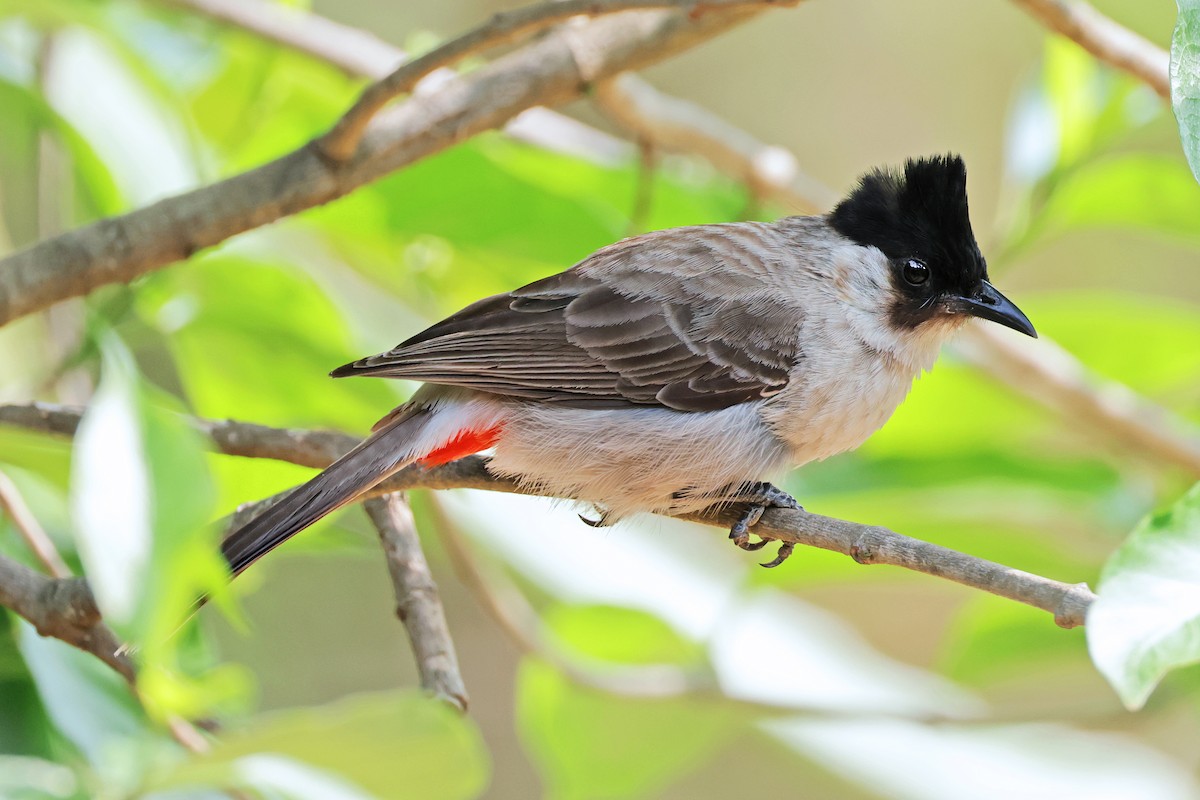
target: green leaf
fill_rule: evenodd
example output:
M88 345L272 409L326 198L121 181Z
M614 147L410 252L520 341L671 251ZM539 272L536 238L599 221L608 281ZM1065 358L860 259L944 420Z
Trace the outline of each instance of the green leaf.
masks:
M267 424L326 426L363 430L399 402L396 382L377 380L331 380L328 371L364 354L351 344L346 321L323 288L297 268L220 252L197 259L187 269L159 275L140 292L137 303L142 316L169 335L181 378L196 412L202 416L250 419Z
M251 722L245 729L226 733L211 751L150 779L146 788L156 790L194 786L238 786L249 790L275 787L290 797L360 798L446 800L478 796L486 784L489 768L483 742L474 724L443 704L412 692L380 695L362 695L319 708L295 709L269 714ZM302 781L307 776L316 780L305 794Z
M79 783L74 773L65 766L41 759L35 758L0 754L0 797L11 800L58 798L69 798L75 795L79 788Z
M19 647L36 685L44 708L57 729L77 748L94 768L103 769L115 764L114 756L129 748L131 742L148 739L151 735L145 716L122 679L106 665L94 657L55 639L41 637L28 624L21 622Z
M1090 149L1094 132L1094 123L1099 112L1102 96L1098 82L1099 67L1095 59L1072 42L1058 36L1048 36L1045 47L1043 70L1043 85L1057 123L1059 153L1058 160L1060 167L1077 161Z
M136 619L141 605L142 586L150 570L153 545L152 514L152 481L146 465L135 369L127 350L113 340L106 343L102 381L78 428L72 476L72 506L78 534L78 548L97 603L108 623L121 633L140 639Z
M551 797L628 797L654 794L683 773L701 764L709 753L741 731L743 720L730 707L688 699L650 700L623 698L573 684L552 666L531 658L522 663L518 679L518 725L523 741L540 767ZM559 643L569 646L585 658L628 664L695 663L703 656L699 646L684 639L660 619L644 612L608 606L557 606L546 615L546 621Z
M1200 483L1169 510L1144 520L1107 562L1099 584L1098 599L1088 613L1087 636L1092 659L1130 709L1140 708L1161 679L1173 669L1200 661Z
M1200 232L1200 189L1177 158L1139 153L1118 156L1091 163L1073 172L1058 184L1036 224L1037 233L1057 234L1075 228L1126 226L1179 237L1195 238Z
M1179 12L1172 39L1170 67L1171 91L1172 104L1179 127L1181 142L1194 176L1200 181L1200 0L1178 0Z
M40 137L46 134L55 137L68 156L69 166L79 191L75 216L85 220L116 213L125 206L111 173L90 144L69 121L57 112L35 90L0 78L0 107L6 111L0 118L0 173L4 174L3 193L5 201L3 215L17 243L24 244L37 233L36 204L28 203L28 198L37 195L38 151L42 146Z
M79 427L72 479L72 495L78 547L85 571L106 621L135 646L141 663L140 689L149 709L155 713L198 714L221 701L241 695L245 682L240 673L229 669L211 672L202 684L182 676L178 652L184 640L175 633L191 613L197 598L206 595L224 596L228 574L217 553L217 532L208 526L214 494L200 437L175 410L169 410L170 399L141 382L129 354L114 336L103 340L103 370L99 388Z
M1042 686L1050 676L1060 675L1066 668L1090 671L1084 631L1081 627L1068 632L1058 628L1045 612L989 594L979 593L966 604L949 632L942 671L952 679L975 686L1011 685L1022 680Z
M559 641L585 657L626 664L685 664L702 660L703 648L696 643L686 640L661 618L645 612L621 607L597 605L556 605L545 613L544 620Z
M728 706L682 699L652 700L623 698L573 684L555 668L537 660L526 660L520 667L517 690L518 730L524 743L541 772L551 798L613 798L654 796L679 776L703 763L710 753L742 732L744 721Z

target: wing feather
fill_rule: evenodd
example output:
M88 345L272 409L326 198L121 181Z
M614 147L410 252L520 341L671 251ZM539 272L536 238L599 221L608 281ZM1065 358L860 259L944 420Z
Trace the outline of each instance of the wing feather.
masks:
M340 367L332 375L370 374L464 387L519 398L592 407L655 405L686 411L714 410L769 396L784 389L801 354L798 347L799 310L783 304L763 276L770 267L755 249L766 225L702 226L648 234L604 248L571 269L511 292L482 299L386 352Z

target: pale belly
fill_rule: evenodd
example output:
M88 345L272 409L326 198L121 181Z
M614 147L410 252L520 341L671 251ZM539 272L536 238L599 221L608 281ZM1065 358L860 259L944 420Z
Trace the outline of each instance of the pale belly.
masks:
M821 379L802 382L793 396L773 398L763 414L773 430L787 444L793 464L797 466L857 448L886 422L908 393L915 377L914 372L892 362L872 361L866 369L821 375Z

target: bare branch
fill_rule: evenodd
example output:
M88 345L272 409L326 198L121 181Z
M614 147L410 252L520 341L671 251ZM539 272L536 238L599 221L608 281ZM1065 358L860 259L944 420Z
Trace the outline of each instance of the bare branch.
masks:
M424 555L411 511L401 494L394 493L366 501L363 505L380 535L397 601L396 612L408 634L418 669L422 688L453 704L461 711L466 711L468 696L460 672L455 651L436 584Z
M1004 566L903 535L878 526L868 526L798 510L769 509L753 532L782 543L803 544L849 555L862 564L889 564L950 580L1051 612L1062 627L1083 625L1087 608L1095 597L1084 584L1066 584ZM469 488L530 494L529 490L513 481L494 477L486 470L486 458L467 457L430 470L416 465L404 469L368 493L366 497L418 488L438 489ZM31 422L34 429L61 432L74 411L39 403L40 413L30 413L30 407L0 405L0 423L15 424ZM227 431L237 429L239 434L215 443L220 451L232 455L262 456L266 450L249 441L264 426L245 426L232 422L196 422L201 431L216 425ZM737 515L733 509L690 515L683 518L729 529ZM301 432L291 431L273 438L271 458L290 461L284 443L290 440L305 441ZM328 466L311 464L312 451L303 451L307 466ZM41 423L54 419L56 428ZM345 443L352 446L354 439L345 436Z
M1087 609L1095 597L1085 583L1067 584L1018 570L903 535L880 526L869 526L798 510L769 509L752 531L765 538L822 548L847 555L862 565L887 564L946 579L1020 602L1050 612L1060 627L1069 628L1084 625ZM728 528L739 518L735 509L709 510L682 518Z
M597 85L594 96L603 109L619 124L633 133L635 137L660 149L701 155L722 172L734 178L746 181L756 195L776 202L798 213L825 213L838 199L833 192L803 172L796 157L786 149L766 144L703 108L687 101L662 93L638 77L627 73Z
M28 509L9 478L0 472L0 504L8 511L18 529L53 577L45 577L14 561L0 556L0 605L9 608L32 624L39 635L53 637L95 656L118 672L127 682L132 693L142 702L137 689L135 668L118 638L102 621L99 609L85 580L74 577L54 545ZM168 732L183 747L194 753L208 752L208 742L189 721L172 715L166 721ZM73 432L78 421L77 416L69 428ZM56 417L61 422L67 415Z
M472 73L451 78L434 93L416 96L374 118L354 159L333 165L310 144L261 167L126 214L76 229L0 259L0 324L107 284L126 282L250 229L337 198L396 169L504 123L529 107L562 103L579 96L588 85L623 70L640 68L694 45L760 12L762 5L717 10L696 17L681 11L628 12L558 29Z
M1170 100L1169 55L1164 49L1106 16L1087 3L1079 0L1012 0L1049 28L1074 41L1098 59L1130 74L1147 84L1165 100Z
M35 556L51 576L58 578L67 578L72 574L51 540L25 503L16 486L5 473L0 472L0 506L9 516L19 534Z
M734 702L722 694L712 674L691 671L672 665L651 665L629 666L587 661L572 653L564 652L547 633L539 615L516 585L497 570L487 568L474 555L454 524L439 512L437 529L459 577L496 624L522 652L547 662L574 683L611 694L629 697L661 699L684 696L704 697ZM783 707L765 706L756 703L754 708L781 711Z
M716 8L763 4L784 4L783 0L706 0L701 4L691 0L555 0L508 11L497 12L491 19L468 32L399 67L389 75L367 87L356 102L318 142L318 146L325 156L336 162L343 162L353 156L370 121L392 100L413 90L417 83L436 70L453 65L470 55L517 41L573 17L584 15L595 17L632 10L683 6L694 15L699 8L708 6ZM800 0L792 0L786 4L793 5Z
M123 651L121 643L101 621L100 613L85 581L78 578L50 578L0 555L0 605L10 609L28 621L40 635L59 639L100 659L132 684L135 680L134 665Z

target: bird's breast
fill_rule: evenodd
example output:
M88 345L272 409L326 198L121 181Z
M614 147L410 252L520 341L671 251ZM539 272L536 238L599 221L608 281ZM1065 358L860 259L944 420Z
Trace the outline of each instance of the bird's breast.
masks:
M809 356L798 365L787 388L766 403L763 416L776 434L791 450L794 462L798 465L857 448L887 421L909 391L919 371L888 354L879 352L860 342L843 340L849 347L827 348L822 354Z

